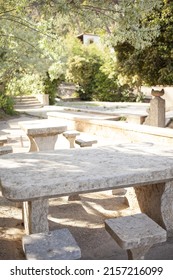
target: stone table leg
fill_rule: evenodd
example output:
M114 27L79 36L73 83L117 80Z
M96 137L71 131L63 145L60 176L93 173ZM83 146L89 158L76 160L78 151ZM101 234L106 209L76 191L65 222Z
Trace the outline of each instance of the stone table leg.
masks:
M140 212L146 213L148 216L165 229L167 230L168 237L169 236L173 236L173 181L168 182L156 184L141 186L136 186L130 190L130 188L127 188L128 192L127 190L126 196L129 202L129 204L132 209L136 209Z
M32 137L28 135L27 135L30 141L30 145L28 153L29 152L34 152L38 151L38 148L33 138L34 137Z
M165 188L161 198L161 212L163 221L166 229L168 233L168 236L173 236L173 181L165 183Z
M152 246L143 246L141 247L132 249L128 249L127 252L128 256L128 260L144 260L145 256L145 255L151 247Z
M26 234L30 234L35 233L45 232L49 230L48 222L48 218L47 220L49 206L48 199L39 199L35 200L26 202L23 202L23 217Z
M69 141L70 147L71 148L75 148L74 142L75 143L76 136L70 135L65 135L65 138Z
M58 134L54 135L46 135L32 136L28 136L30 140L30 148L29 152L36 151L37 151L54 150L55 146L58 136Z

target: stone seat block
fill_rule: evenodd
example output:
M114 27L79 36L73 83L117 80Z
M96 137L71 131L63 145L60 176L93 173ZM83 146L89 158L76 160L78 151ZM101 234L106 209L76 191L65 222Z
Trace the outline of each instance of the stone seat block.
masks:
M90 139L84 139L86 140L82 139L76 139L75 142L77 144L81 147L91 147L92 145L97 143L97 140L93 139L94 140Z
M13 151L11 146L4 146L0 147L0 155L9 154L7 153L12 153Z
M79 132L75 130L68 130L70 131L65 131L63 134L64 137L68 140L70 144L70 148L74 148L75 146L74 145L76 137L76 136L80 135L80 132Z
M107 231L122 249L127 250L128 259L144 259L144 257L147 252L153 245L158 243L165 242L167 238L167 234L166 231L144 213L140 213L134 215L128 216L109 219L105 220L105 228Z
M71 260L80 259L81 255L81 251L75 240L70 232L67 228L63 228L65 229L61 229L47 232L43 233L38 233L29 235L25 235L22 240L23 245L23 249L27 260Z
M3 146L6 142L7 144L7 137L3 135L0 135L0 146Z

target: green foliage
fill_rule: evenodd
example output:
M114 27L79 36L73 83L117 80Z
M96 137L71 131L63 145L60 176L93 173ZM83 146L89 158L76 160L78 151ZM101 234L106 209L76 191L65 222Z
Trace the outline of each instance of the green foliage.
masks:
M44 93L49 95L49 103L50 105L54 105L55 103L55 99L57 95L57 91L58 87L61 83L63 80L64 82L64 77L63 75L61 76L57 79L55 79L51 80L49 75L47 72L47 77L44 81L45 89Z
M67 68L68 68L67 73L67 77L69 81L74 83L78 85L78 91L79 95L82 100L92 100L96 99L98 100L103 98L103 95L107 95L108 91L110 92L110 86L111 78L108 77L108 73L106 73L107 68L104 72L104 66L106 69L105 61L105 52L99 49L98 46L91 45L86 47L86 46L81 45L81 49L79 55L72 56L69 60Z
M7 114L11 115L15 114L14 107L14 102L12 98L12 97L4 95L1 92L0 94L0 109L1 109Z
M115 54L111 52L108 48L99 49L99 47L94 45L86 46L81 45L80 55L73 56L69 59L67 71L67 77L69 81L74 83L78 85L77 91L81 100L85 100L87 101L91 100L104 101L136 101L138 96L134 95L131 88L127 85L123 86L120 85L118 77L118 73L116 67L116 59Z
M127 0L119 1L89 0L85 1L77 0L70 1L58 0L12 0L6 1L0 0L0 82L7 91L14 94L25 94L46 92L50 94L50 104L54 102L56 91L56 86L64 79L67 70L67 77L71 80L79 85L79 92L82 99L116 100L119 94L120 85L119 84L116 63L110 53L98 50L83 50L77 41L73 38L78 34L84 32L95 32L101 35L104 42L109 46L114 45L118 42L127 42L135 48L139 49L151 43L152 38L157 36L159 32L158 26L161 23L154 18L150 21L146 20L147 16L153 9L159 7L161 0L152 0L140 1ZM163 66L160 75L166 76L167 70Z
M19 95L34 95L44 93L45 88L44 85L42 77L38 74L37 73L35 74L25 74L18 76L14 78L9 81L6 86L6 90L7 94L10 94L14 96Z
M116 49L118 61L119 69L120 72L127 76L130 81L136 76L136 84L140 84L144 83L151 86L156 85L172 85L173 83L173 24L173 1L163 1L161 8L156 10L148 16L148 21L155 21L160 27L160 35L154 39L151 46L149 46L142 50L136 50L132 45L127 42L120 44L116 45L115 49Z

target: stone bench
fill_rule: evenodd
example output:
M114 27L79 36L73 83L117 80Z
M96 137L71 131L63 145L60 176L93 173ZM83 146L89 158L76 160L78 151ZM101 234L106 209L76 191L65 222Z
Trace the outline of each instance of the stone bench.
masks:
M129 216L128 216L109 219L105 220L105 228L112 237L122 249L127 250L128 258L129 260L136 259L144 259L144 256L147 252L152 246L152 245L166 241L167 237L166 231L144 213L141 213Z
M75 142L77 144L81 147L91 147L92 145L97 143L97 140L92 139L94 140L90 139L76 139Z
M11 146L4 146L0 147L0 155L9 154L7 153L12 153L13 151Z
M7 137L3 135L1 135L0 138L0 146L3 146L6 142L7 144Z
M71 148L75 148L74 144L75 142L76 136L80 135L80 132L74 130L71 130L63 132L63 136L69 141L70 147Z
M74 238L70 232L67 228L63 228L65 229L61 229L47 232L28 235L25 235L22 240L23 248L25 255L27 260L73 260L80 259L81 255L81 251Z

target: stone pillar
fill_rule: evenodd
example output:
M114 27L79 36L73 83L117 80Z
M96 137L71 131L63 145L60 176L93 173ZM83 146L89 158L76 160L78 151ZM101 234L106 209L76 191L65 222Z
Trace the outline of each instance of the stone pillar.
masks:
M152 89L151 93L154 97L151 101L150 103L149 114L144 124L159 127L165 127L165 100L160 97L164 94L164 90L163 89L160 91Z
M26 234L31 234L36 233L45 232L49 231L48 219L47 218L48 214L48 210L49 206L48 199L37 199L37 200L25 202L23 202L23 217L25 230Z
M149 217L166 230L169 237L173 237L173 181L171 181L164 183L160 183L142 186L136 186L133 188L128 188L128 190L126 194L127 200L128 198L129 205L132 210L137 210L135 211L139 213L141 212L147 214Z

